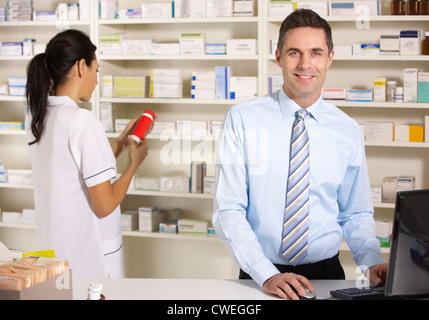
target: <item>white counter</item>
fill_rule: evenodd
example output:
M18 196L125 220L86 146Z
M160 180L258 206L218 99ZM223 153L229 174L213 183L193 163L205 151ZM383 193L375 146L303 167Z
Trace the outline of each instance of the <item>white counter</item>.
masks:
M133 279L129 278L123 279L77 279L73 278L73 299L78 300L83 300L87 299L88 284L96 282L103 285L102 293L106 296L106 300L281 300L280 298L266 294L261 289L253 280L221 279ZM330 290L355 286L355 280L311 280L312 283L316 290L317 295L317 299L330 299Z

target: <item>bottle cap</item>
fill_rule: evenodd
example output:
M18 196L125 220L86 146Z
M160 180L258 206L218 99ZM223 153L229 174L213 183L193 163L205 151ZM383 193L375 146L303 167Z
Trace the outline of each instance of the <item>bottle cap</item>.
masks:
M101 300L101 295L100 291L96 290L92 290L88 292L88 300Z

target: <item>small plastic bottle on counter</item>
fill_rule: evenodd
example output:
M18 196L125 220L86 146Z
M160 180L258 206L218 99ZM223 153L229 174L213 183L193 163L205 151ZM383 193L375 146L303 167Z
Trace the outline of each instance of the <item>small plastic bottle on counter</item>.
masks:
M91 283L88 288L88 299L86 300L105 300L105 296L102 294L101 293L102 289L102 285L98 283Z

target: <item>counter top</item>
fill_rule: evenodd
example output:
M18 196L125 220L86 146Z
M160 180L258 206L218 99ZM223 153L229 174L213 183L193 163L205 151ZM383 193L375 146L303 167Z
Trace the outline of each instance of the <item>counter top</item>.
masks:
M276 296L265 294L259 286L252 280L224 279L137 279L133 278L117 279L77 279L73 278L73 299L78 300L87 300L87 294L89 283L100 283L104 286L102 292L105 296L107 300L283 300ZM331 299L330 290L355 286L355 280L311 280L317 294L317 299Z

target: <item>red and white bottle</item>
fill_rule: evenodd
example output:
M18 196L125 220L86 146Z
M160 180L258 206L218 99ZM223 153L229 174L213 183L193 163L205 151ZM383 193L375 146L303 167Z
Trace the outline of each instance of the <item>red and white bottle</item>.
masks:
M154 120L155 118L155 114L152 110L146 109L143 113L137 125L132 134L132 137L137 144L141 143L142 140L146 132L151 124Z

